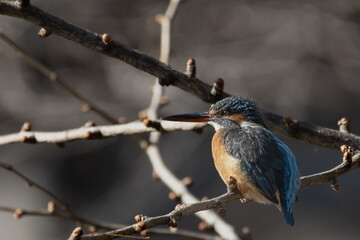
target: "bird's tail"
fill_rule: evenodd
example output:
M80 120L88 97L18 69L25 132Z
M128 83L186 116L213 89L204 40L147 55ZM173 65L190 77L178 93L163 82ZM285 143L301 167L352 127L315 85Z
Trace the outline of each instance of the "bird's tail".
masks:
M294 226L295 221L294 220L293 212L291 211L287 211L284 205L283 204L279 204L275 206L277 206L277 207L283 215L285 219L285 220L289 226Z

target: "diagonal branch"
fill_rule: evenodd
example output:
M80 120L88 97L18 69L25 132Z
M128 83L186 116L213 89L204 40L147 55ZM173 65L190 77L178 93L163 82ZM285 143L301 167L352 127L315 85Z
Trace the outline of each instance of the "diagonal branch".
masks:
M239 192L229 192L217 197L204 201L187 204L183 204L179 205L171 212L167 214L161 216L153 217L148 218L140 222L118 230L108 232L103 234L99 234L83 236L81 239L101 240L106 239L111 239L117 238L109 234L118 234L127 235L137 233L144 230L154 227L158 225L167 225L173 222L177 222L184 217L188 216L196 212L211 209L216 209L229 202L238 199L242 196ZM224 238L227 239L232 239L230 238Z
M301 177L301 188L311 187L312 186L328 182L330 182L334 179L345 174L350 171L360 167L360 152L352 157L350 162L343 162L337 166L332 169L322 172L311 175Z
M58 84L68 92L74 97L83 103L86 107L86 108L95 112L107 121L114 124L118 123L118 121L103 110L97 106L88 99L79 93L75 90L68 84L61 79L56 72L51 70L41 63L27 54L18 46L2 32L0 30L0 38L12 48L16 52L18 56L30 65L52 81Z
M12 173L20 178L24 181L25 181L28 186L36 188L50 197L56 201L64 210L69 212L70 214L75 216L75 214L68 204L66 203L61 199L53 193L40 185L33 181L29 178L15 169L10 165L2 162L0 162L0 168L2 168Z

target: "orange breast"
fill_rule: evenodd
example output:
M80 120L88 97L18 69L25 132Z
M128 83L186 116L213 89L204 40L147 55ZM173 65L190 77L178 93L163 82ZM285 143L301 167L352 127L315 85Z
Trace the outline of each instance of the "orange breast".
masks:
M224 140L222 136L223 129L219 129L214 135L212 141L212 152L214 160L215 166L221 177L226 185L227 179L231 176L237 180L237 186L239 190L245 198L250 199L262 203L270 203L257 188L252 182L246 174L242 170L240 166L240 161L242 160L237 159L232 156L227 152Z

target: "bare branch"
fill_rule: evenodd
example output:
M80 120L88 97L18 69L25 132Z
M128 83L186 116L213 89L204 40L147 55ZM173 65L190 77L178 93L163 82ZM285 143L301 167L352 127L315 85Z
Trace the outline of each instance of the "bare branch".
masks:
M81 224L86 224L92 226L96 228L107 229L115 229L114 224L110 225L105 223L95 222L91 220L85 219L77 216L77 214L73 211L71 207L59 197L47 189L38 184L37 183L15 169L11 165L1 162L0 163L0 167L12 173L20 178L25 181L28 186L36 188L47 195L51 198L55 200L57 203L65 212L59 211L56 206L54 202L49 202L52 206L50 209L49 205L47 210L27 210L19 208L15 208L3 206L0 206L0 211L10 212L13 213L15 218L19 218L25 216L54 216L65 219L75 221ZM122 225L116 225L116 227L120 227Z
M109 234L118 234L127 235L137 233L144 230L154 227L158 225L168 225L173 221L177 222L184 217L188 216L196 212L211 209L215 209L222 205L241 197L241 194L237 192L229 192L218 197L211 199L199 202L188 204L183 204L179 206L171 212L165 215L154 217L148 218L141 222L141 229L139 229L138 223L129 226L124 228L102 234L87 235L82 237L81 239L90 239L92 240L109 239L117 238ZM229 237L223 239L235 239Z
M103 110L97 106L88 99L79 93L69 85L60 78L57 73L51 70L41 63L27 54L18 46L10 39L3 33L0 30L0 38L12 48L16 52L18 57L19 57L52 81L58 84L69 93L74 97L80 101L85 105L87 110L91 110L95 112L100 116L111 123L114 124L118 123L118 121Z
M22 131L15 133L0 136L0 145L3 145L13 143L62 143L82 139L98 139L122 135L126 135L153 132L158 130L151 127L147 127L143 122L135 121L126 124L108 125L104 125L88 127L84 126L79 128L60 131L49 132L35 131ZM158 121L161 126L162 130L168 132L182 130L195 130L203 128L206 125L199 123L174 123L166 121Z
M262 112L266 120L266 124L268 125L269 129L276 133L281 135L291 137L303 141L316 145L320 146L339 150L341 145L346 145L351 146L355 149L360 149L360 137L357 135L323 127L317 126L313 124L302 121L292 119L291 117L284 117L280 115L273 113L263 109Z
M208 103L213 103L220 99L231 95L223 91L215 96L211 94L212 87L196 78L189 79L187 75L174 69L147 55L132 49L119 42L115 41L109 46L102 41L102 35L88 31L65 21L45 12L34 6L30 5L23 9L17 2L12 2L0 0L0 14L7 15L24 19L34 24L44 28L53 33L80 44L86 47L111 57L119 59L133 66L158 78L164 80L165 85L173 85L198 97ZM331 129L319 127L315 125L300 121L292 120L296 123L294 128L290 127L285 123L287 118L263 109L263 114L269 127L273 132L317 145L337 149L343 144L360 147L360 137L352 134L341 133Z
M182 218L197 212L210 209L217 209L223 205L227 203L241 198L243 196L238 192L229 192L227 193L209 200L200 201L192 203L178 205L175 210L165 215L149 218L143 221L142 227L141 231L162 224L168 224L172 221L178 222ZM301 187L304 188L320 184L327 182L330 182L333 177L338 177L344 174L349 171L360 167L360 155L358 152L352 159L352 163L347 166L345 162L336 167L328 171L317 174L301 177ZM124 234L124 235L136 233L137 225L133 223L133 225L120 229L108 233L115 234ZM83 236L82 239L100 240L101 239L111 239L114 237L110 237L106 234L101 234L89 236ZM227 239L233 239L231 238L224 238Z
M117 58L135 67L160 79L165 79L170 84L172 84L200 97L207 102L215 102L221 98L214 98L210 93L211 87L195 78L190 81L186 74L177 71L155 59L140 52L132 49L119 42L113 40L111 46L108 46L103 43L101 34L94 33L65 21L45 12L38 8L30 4L26 9L20 9L17 3L2 0L0 3L0 14L7 15L24 19L34 24L49 30L53 33L80 44L86 47L111 57ZM224 93L222 97L226 96ZM208 93L205 95L202 93Z
M67 220L72 221L91 226L97 229L100 229L111 230L119 228L124 227L124 225L118 224L109 223L101 222L97 222L87 219L79 217L75 215L71 215L64 212L61 212L57 210L51 212L45 209L35 210L31 210L20 208L16 208L5 206L0 206L0 211L12 213L16 219L18 219L27 216L31 216L52 217L56 217Z
M339 165L335 167L334 168L323 172L301 177L301 188L304 188L332 181L333 179L343 175L348 172L355 169L360 167L360 153L356 154L352 158L350 163L347 162L343 162Z
M24 175L15 169L10 165L2 162L0 162L0 168L2 168L14 174L26 182L26 183L29 187L33 187L38 189L56 201L63 209L63 210L67 211L73 215L75 215L75 214L69 206L69 205L62 200L56 195L50 191L33 181L29 178Z
M79 222L93 227L97 229L113 230L126 227L122 224L118 224L103 222L95 222L88 219L72 216L63 213L58 211L49 212L49 211L45 209L35 210L31 210L19 208L15 208L6 206L0 206L0 212L8 212L13 214L14 218L19 219L23 217L32 217L36 216L45 217L57 217L66 220ZM171 231L168 229L161 229L153 229L146 231L147 235L161 236L176 237L181 237L187 239L195 239L216 240L220 240L220 238L216 236L187 230L181 230L179 229L175 231Z

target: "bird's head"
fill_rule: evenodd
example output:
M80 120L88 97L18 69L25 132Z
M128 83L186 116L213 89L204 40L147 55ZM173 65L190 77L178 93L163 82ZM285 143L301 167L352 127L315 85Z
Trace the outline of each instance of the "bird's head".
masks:
M252 98L240 96L238 97L229 97L219 101L211 106L208 112L198 113L183 114L170 116L162 118L164 120L174 121L191 122L207 122L215 127L215 129L220 129L218 128L229 126L235 123L239 124L245 121L248 122L258 124L266 127L264 121L255 101Z

